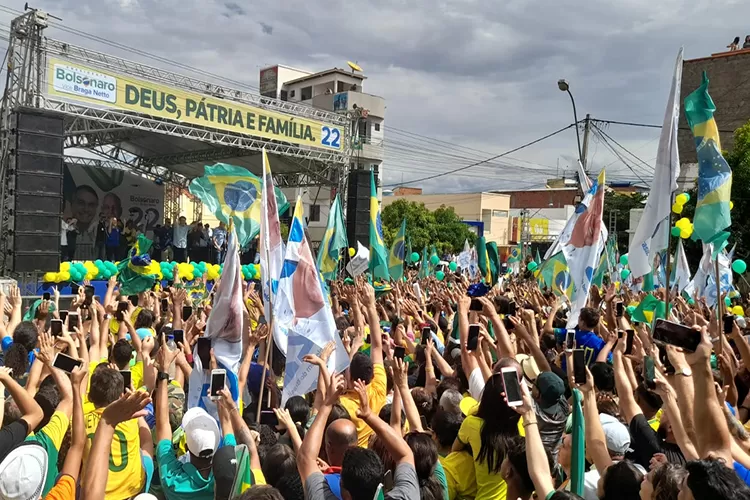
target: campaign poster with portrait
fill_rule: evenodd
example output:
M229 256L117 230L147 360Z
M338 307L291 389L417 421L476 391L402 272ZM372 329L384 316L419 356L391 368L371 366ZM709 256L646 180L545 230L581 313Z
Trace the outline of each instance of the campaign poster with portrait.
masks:
M138 228L148 236L152 236L155 225L163 222L164 198L164 187L146 178L117 169L92 167L70 164L65 164L63 193L65 218L72 217L76 219L79 231L78 244L95 244L96 228L101 216L107 219L116 218L124 224L130 220L134 222Z

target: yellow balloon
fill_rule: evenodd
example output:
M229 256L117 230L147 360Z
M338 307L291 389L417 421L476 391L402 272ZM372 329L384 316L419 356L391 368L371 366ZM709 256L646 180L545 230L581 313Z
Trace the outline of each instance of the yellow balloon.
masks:
M69 272L67 271L63 271L59 273L57 273L58 282L65 282L70 281L71 276Z
M732 313L738 316L744 316L745 314L744 310L742 306L737 305L732 308Z
M730 200L729 205L730 210L732 210L734 206L734 204L732 200L731 202Z
M55 282L57 273L51 272L46 272L43 277L43 281L47 283Z
M685 204L689 201L688 196L687 194L683 193L679 195L675 198L676 205L677 204L683 205Z
M683 239L691 238L689 237L692 235L693 231L692 227L690 227L686 229L681 229L680 233L680 237Z
M348 250L349 254L350 257L354 257L356 254L356 250L353 248L351 246Z
M682 213L683 209L683 204L675 203L672 206L672 211L677 214L678 214Z
M68 272L70 269L70 262L62 262L60 265L60 272Z
M690 227L691 224L689 219L685 217L681 218L675 222L675 226L681 229L686 229L684 228Z

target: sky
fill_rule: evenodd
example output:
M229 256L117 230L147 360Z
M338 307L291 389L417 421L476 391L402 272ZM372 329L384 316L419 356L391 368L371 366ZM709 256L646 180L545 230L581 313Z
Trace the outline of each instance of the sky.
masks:
M589 113L596 119L661 125L678 48L684 46L686 60L721 51L735 36L750 34L750 5L745 2L695 0L559 1L399 0L254 0L37 0L29 3L62 19L61 25L257 87L260 68L278 63L312 71L345 66L347 60L357 61L367 77L363 91L386 98L384 185L409 184L433 193L542 187L545 179L571 173L577 150L574 128L496 161L426 181L419 179L465 166L515 148L573 123L571 99L557 88L557 80L565 77L576 100L579 120ZM614 155L596 133L592 135L589 147L589 170L594 174L606 166L609 180L650 181L659 135L659 129L602 124L605 132L639 158L628 157L629 168ZM47 36L180 72L167 64L51 27L45 31ZM0 27L6 30L12 15L0 11ZM0 1L3 8L23 9L23 2Z

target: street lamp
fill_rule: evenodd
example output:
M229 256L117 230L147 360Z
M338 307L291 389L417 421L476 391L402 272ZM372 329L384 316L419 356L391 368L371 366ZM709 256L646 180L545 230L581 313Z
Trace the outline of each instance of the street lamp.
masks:
M564 79L559 79L558 82L558 88L563 92L567 92L570 97L572 103L574 115L576 133L579 155L579 159L583 166L583 158L581 144L580 136L578 128L578 124L577 113L575 102L570 89L569 83Z

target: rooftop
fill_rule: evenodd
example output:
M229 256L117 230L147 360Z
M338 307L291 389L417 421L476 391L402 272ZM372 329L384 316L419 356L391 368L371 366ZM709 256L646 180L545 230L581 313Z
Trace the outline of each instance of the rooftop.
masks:
M338 68L334 68L332 69L326 70L316 73L285 82L284 85L290 85L303 82L309 80L330 75L337 74L346 76L357 79L362 80L367 79L364 75L353 72L350 70L346 70Z

